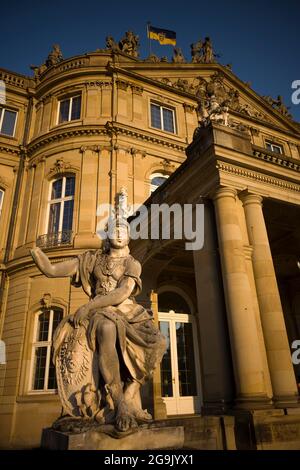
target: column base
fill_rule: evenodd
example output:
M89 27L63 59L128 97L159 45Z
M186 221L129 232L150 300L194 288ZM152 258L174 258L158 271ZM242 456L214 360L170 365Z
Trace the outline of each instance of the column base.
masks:
M234 409L248 410L265 409L270 409L274 407L273 403L271 398L265 395L254 395L252 396L248 396L246 397L240 396L235 399Z
M277 408L285 408L296 407L294 408L300 407L300 398L298 394L292 394L294 395L278 396L274 396L273 399L274 407Z

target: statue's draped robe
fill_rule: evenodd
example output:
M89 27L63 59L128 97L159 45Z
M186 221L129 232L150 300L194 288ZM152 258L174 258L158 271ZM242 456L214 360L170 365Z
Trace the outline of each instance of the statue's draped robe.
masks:
M141 271L141 267L139 262L130 255L124 260L124 273L118 280L114 280L116 285L111 290L118 288L125 276L129 277L135 281L135 286L130 298L134 302L131 304L126 304L126 308L113 306L97 308L91 311L88 325L87 334L89 345L93 351L97 351L97 344L96 335L97 327L104 318L110 320L116 325L118 346L117 348L119 353L121 366L125 365L122 370L122 380L135 380L141 383L150 375L155 367L160 361L165 351L166 345L165 339L153 321L153 313L135 302L134 297L140 293L142 286L140 277ZM88 251L78 256L79 264L77 272L71 282L77 287L82 286L83 289L90 298L94 298L97 294L96 289L96 277L95 268L97 263L100 263L104 256L100 251Z

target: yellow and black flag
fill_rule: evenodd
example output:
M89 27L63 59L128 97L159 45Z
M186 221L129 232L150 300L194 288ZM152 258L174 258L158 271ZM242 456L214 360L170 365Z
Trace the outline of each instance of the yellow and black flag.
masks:
M157 40L162 45L171 45L175 46L176 44L176 32L164 29L158 28L148 25L148 38L150 39Z

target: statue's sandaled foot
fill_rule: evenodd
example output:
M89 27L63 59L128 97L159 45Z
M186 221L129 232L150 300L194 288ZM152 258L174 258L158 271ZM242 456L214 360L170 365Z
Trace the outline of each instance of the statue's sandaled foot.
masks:
M146 410L138 409L134 411L134 415L137 421L140 422L147 422L152 421L152 415Z
M115 426L118 431L125 432L131 429L138 427L138 425L133 413L130 412L126 404L124 402L120 404L119 405L118 410L116 416Z
M141 407L127 401L126 403L130 413L133 415L138 423L146 423L152 421L152 415L149 413L148 413L147 409L143 410Z

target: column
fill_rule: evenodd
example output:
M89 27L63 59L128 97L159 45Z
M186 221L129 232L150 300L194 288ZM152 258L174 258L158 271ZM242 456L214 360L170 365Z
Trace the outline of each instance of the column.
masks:
M232 355L237 395L236 400L239 406L255 408L268 405L270 401L267 394L257 327L251 289L247 272L242 236L238 217L236 201L236 190L224 187L217 190L214 196L214 201L222 271L225 298Z
M205 202L204 245L202 249L193 251L197 299L197 312L196 316L200 338L200 364L202 375L202 383L203 405L205 413L223 413L231 403L234 397L234 388L228 331L224 298L217 245L213 206Z
M253 248L253 253L252 260L261 318L272 385L274 397L274 401L278 402L278 405L298 401L298 393L291 358L290 350L277 282L266 228L262 208L262 199L261 195L251 194L245 192L240 195L244 208L248 232L249 240Z

